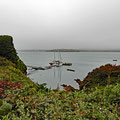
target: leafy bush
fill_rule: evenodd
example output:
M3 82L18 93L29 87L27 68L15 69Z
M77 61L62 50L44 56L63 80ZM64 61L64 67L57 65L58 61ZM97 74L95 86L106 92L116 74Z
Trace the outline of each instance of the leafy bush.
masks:
M0 115L5 115L12 110L12 105L8 103L4 102L6 103L3 103L0 107Z
M79 82L79 85L82 86L83 89L85 87L89 89L90 88L92 88L102 86L107 86L105 85L120 83L120 66L112 65L108 64L104 66L102 66L100 67L95 69L91 72L87 73L89 74L84 78L84 80Z

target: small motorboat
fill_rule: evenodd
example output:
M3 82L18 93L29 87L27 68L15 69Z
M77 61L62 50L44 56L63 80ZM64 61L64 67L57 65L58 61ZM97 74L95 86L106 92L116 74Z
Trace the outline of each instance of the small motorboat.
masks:
M113 61L117 61L117 59L113 59Z
M67 71L70 71L75 72L75 70L71 69L67 69Z

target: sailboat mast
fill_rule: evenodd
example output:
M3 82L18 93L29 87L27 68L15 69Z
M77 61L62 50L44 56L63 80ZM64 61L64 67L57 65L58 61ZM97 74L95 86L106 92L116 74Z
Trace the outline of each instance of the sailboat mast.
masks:
M54 53L54 62L55 60L55 51Z
M62 61L62 57L60 52L59 51L60 61Z

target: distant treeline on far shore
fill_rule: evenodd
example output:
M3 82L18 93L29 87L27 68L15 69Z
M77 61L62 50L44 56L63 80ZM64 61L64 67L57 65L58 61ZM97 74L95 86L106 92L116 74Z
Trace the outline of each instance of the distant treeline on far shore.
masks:
M37 50L33 49L34 50L30 49L32 50L18 50L16 51L27 52L120 52L120 50L98 50L92 49L94 50L90 49L57 49L45 50L41 50L35 49Z

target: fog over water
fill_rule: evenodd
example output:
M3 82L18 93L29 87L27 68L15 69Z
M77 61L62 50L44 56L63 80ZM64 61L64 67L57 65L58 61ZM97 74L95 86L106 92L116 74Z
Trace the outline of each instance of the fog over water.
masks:
M0 34L5 34L12 35L14 39L15 49L50 49L63 48L86 49L119 49L120 37L120 0L0 0Z

